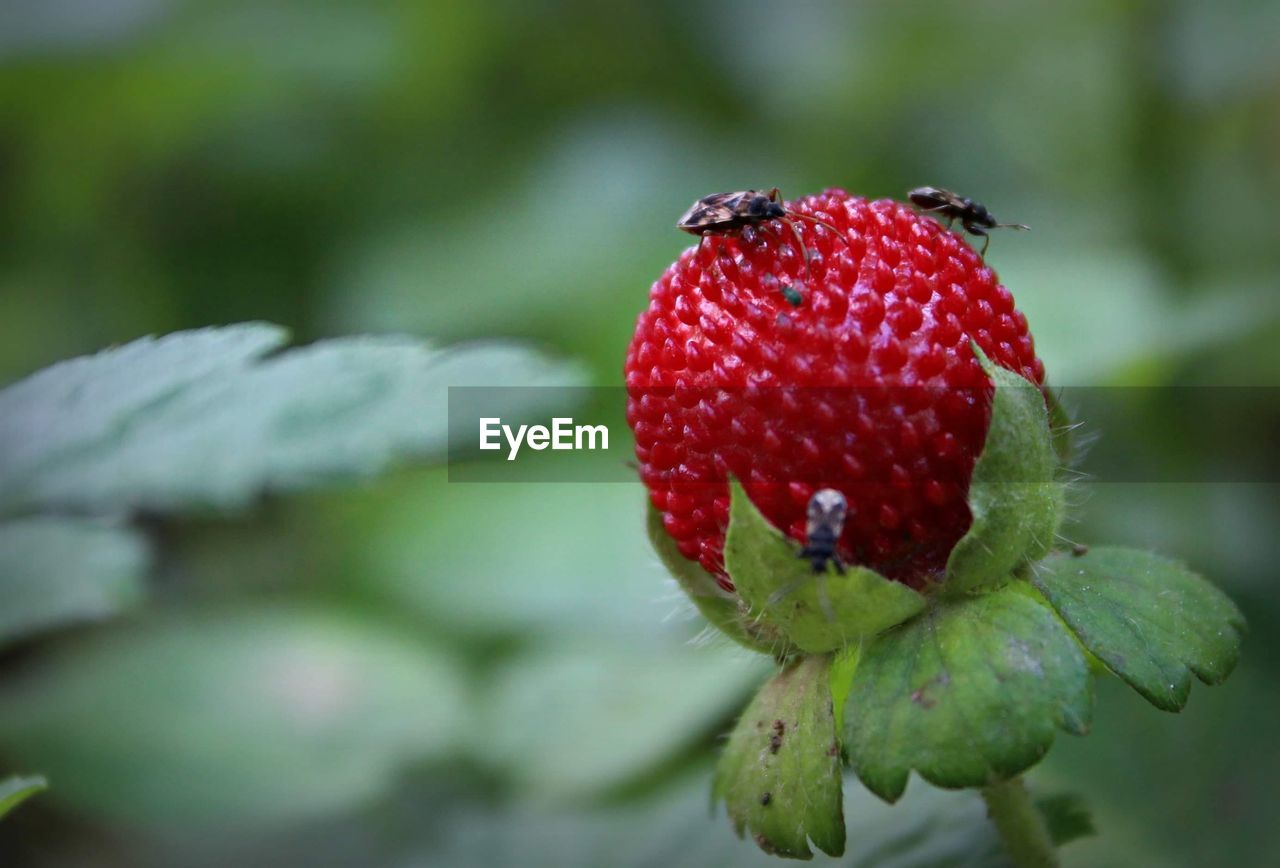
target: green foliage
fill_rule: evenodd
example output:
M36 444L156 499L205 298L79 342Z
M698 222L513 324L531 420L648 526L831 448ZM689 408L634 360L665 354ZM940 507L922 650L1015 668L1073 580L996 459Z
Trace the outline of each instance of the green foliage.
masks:
M368 3L363 0L189 3L0 3L0 381L135 336L258 317L290 324L301 341L368 331L469 339L500 335L532 340L587 363L601 385L619 383L620 354L651 281L689 241L670 224L698 194L777 182L789 196L835 184L875 198L941 182L1035 231L994 237L986 258L1025 314L1054 386L1274 385L1280 365L1280 247L1273 243L1277 186L1275 39L1280 4L1235 0L1219 4L731 4L545 4ZM456 485L439 469L269 504L249 521L161 520L152 598L180 614L235 618L270 601L352 612L376 633L450 641L481 680L532 649L581 641L630 672L691 635L685 611L641 534L645 508L634 486ZM1275 553L1280 511L1272 484L1201 484L1238 458L1271 468L1275 438L1242 439L1241 432L1278 423L1274 404L1210 420L1195 452L1170 450L1187 409L1163 410L1130 391L1122 426L1081 415L1085 432L1165 459L1151 485L1078 483L1072 538L1170 551L1209 572L1256 625L1231 689L1200 692L1180 715L1156 715L1115 678L1100 682L1098 721L1089 739L1061 739L1030 781L1062 781L1089 794L1106 837L1073 845L1063 859L1080 868L1265 864L1280 848L1272 798L1280 759L1269 747L1280 711ZM521 766L518 779L460 747L445 774L403 757L394 793L376 805L245 834L144 833L60 801L63 782L0 824L4 863L57 868L89 857L103 868L306 864L699 868L779 865L707 812L707 768L732 720L708 705L687 757L657 759L646 789L574 806L553 805ZM846 787L847 856L813 862L865 868L989 868L1007 864L977 795L915 785L892 807L855 785ZM31 635L4 673L6 683L46 658L100 648L54 632ZM1079 469L1102 480L1133 477L1124 455L1092 451ZM585 755L626 749L607 729L593 731ZM986 62L939 64L981 44ZM211 722L240 714L241 702L209 707ZM152 731L167 737L166 706L155 704ZM79 741L66 740L61 768L74 770ZM111 628L147 630L146 611ZM475 708L475 734L499 729ZM786 61L762 69L758 45ZM9 767L39 769L8 749ZM550 650L538 662L568 672Z
M139 604L150 559L147 543L122 520L133 511L184 511L245 506L266 490L295 489L374 474L399 456L440 458L448 442L447 385L568 385L577 382L577 369L514 346L494 344L439 350L411 338L358 338L330 340L278 354L288 332L270 324L250 323L149 338L52 366L0 391L0 515L19 516L0 526L0 643L69 623L104 618ZM510 389L499 392L495 410L527 415L551 391ZM99 513L113 517L104 521L38 515L55 512Z
M832 857L842 855L845 847L840 746L835 725L829 679L830 659L824 656L809 656L790 664L768 681L743 712L720 758L714 786L715 797L724 800L739 836L747 829L761 849L789 858L812 858L809 841Z
M1083 838L1097 834L1092 815L1081 796L1067 793L1046 797L1036 800L1036 805L1043 817L1051 839L1058 846Z
M44 777L20 777L14 776L4 780L0 780L0 819L30 797L46 789L48 785Z
M925 779L942 787L980 787L1014 776L1042 759L1059 728L1082 735L1086 730L1093 705L1089 671L1081 650L1053 613L1014 584L984 595L936 600L923 614L874 640L862 649L845 705L843 737L850 764L870 790L892 802L904 791L911 769Z
M748 648L766 653L772 653L783 648L786 642L769 621L757 618L752 612L743 610L737 597L723 590L712 576L697 563L686 558L679 552L672 537L663 528L661 514L649 503L647 513L647 528L650 541L663 564L706 620L734 640Z
M1043 394L1025 379L992 363L975 343L972 349L995 386L989 427L983 450L974 467L969 492L969 504L973 519L970 529L954 547L948 559L946 589L950 592L966 592L999 586L1015 569L1049 551L1062 516L1064 498L1063 485L1057 480L1058 464Z
M27 638L46 629L106 618L138 606L144 597L144 580L150 564L149 550L138 534L128 528L78 519L47 516L22 519L0 524L0 645Z
M850 645L904 621L925 607L924 597L902 584L887 579L870 569L850 565L843 576L833 571L815 575L807 562L797 557L798 549L760 514L739 483L731 482L730 522L725 544L725 564L739 595L748 604L752 616L776 628L788 643L807 653L824 653Z
M481 811L444 812L438 837L420 845L412 865L442 864L457 868L518 864L532 868L596 868L603 864L618 868L734 866L738 868L779 868L779 858L762 852L754 842L740 840L722 830L723 819L708 827L704 779L696 774L630 805L549 811L536 803L498 814ZM895 806L886 805L849 777L844 788L843 809L847 830L847 849L841 859L815 853L810 864L859 868L1013 868L976 792L914 787ZM1063 845L1085 834L1077 797L1051 796L1037 801L1056 844Z
M265 491L293 490L342 479L367 477L385 469L395 457L440 458L448 442L447 385L568 385L576 382L574 369L506 345L437 349L415 338L339 338L267 356L287 340L283 328L252 323L148 338L92 356L56 365L0 392L0 514L52 509L94 511L241 508Z
M481 647L494 639L513 636L594 638L604 642L636 640L642 648L659 636L676 643L686 638L689 605L660 567L643 532L646 504L634 484L562 483L548 486L518 481L460 485L449 483L450 468L434 468L391 479L378 486L344 492L342 497L315 498L297 511L298 534L325 544L320 547L326 575L346 593L374 596L398 613L416 618L428 629L445 630ZM359 536L342 532L351 527L363 528Z
M161 828L233 824L263 825L353 809L386 792L403 763L443 759L460 744L464 724L460 675L450 660L417 641L345 615L288 607L248 613L211 613L198 619L174 619L76 644L0 692L0 744L6 753L40 768L57 782L57 798L93 815Z
M563 801L594 796L627 785L680 754L714 731L717 722L732 716L770 667L762 658L745 656L726 644L719 648L658 644L641 655L632 648L597 640L529 648L497 669L489 679L472 750L496 773L511 779L520 790L541 800Z
M1244 619L1236 605L1222 592L1178 562L1146 552L1114 547L1094 547L1081 557L1057 553L1037 565L1032 581L1090 652L1155 706L1167 711L1181 711L1189 696L1192 674L1207 684L1220 684L1232 672L1238 659Z

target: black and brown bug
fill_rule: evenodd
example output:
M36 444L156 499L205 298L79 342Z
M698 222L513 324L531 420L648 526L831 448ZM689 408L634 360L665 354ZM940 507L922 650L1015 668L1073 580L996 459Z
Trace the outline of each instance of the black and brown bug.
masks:
M767 222L776 219L789 227L802 253L808 270L809 253L794 219L806 220L825 227L844 240L837 228L826 221L787 209L783 203L779 189L775 187L763 192L754 190L711 194L696 201L677 222L677 228L704 239L708 236L735 236L748 226L758 226L768 232Z
M981 203L947 190L933 187L920 187L910 191L908 196L912 203L924 211L947 217L947 225L949 229L955 220L959 220L965 231L970 234L985 238L981 254L985 256L990 239L987 230L998 228L1010 228L1020 230L1029 230L1027 225L1012 223L999 223Z
M847 510L847 501L842 493L834 489L821 489L813 494L807 505L806 542L797 557L809 560L814 573L825 573L828 562L834 564L838 573L845 574L845 565L835 550L844 526Z

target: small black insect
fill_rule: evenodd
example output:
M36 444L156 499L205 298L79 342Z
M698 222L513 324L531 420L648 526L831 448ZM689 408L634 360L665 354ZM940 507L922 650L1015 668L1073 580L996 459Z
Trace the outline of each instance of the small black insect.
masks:
M1022 224L1000 223L989 213L985 206L971 199L943 189L931 187L921 187L910 191L908 195L911 202L924 211L939 214L947 218L947 228L951 227L953 221L959 220L967 233L985 238L981 254L985 254L990 239L987 230L995 228L1009 228L1028 231L1028 226Z
M834 489L821 489L811 496L807 508L806 544L797 556L809 560L814 573L825 573L828 562L833 563L838 573L844 574L846 567L836 552L836 546L842 532L847 512L847 503L844 495Z
M805 259L807 269L810 256L794 219L806 220L830 229L838 238L844 239L836 227L821 219L789 210L783 205L779 188L775 187L765 192L752 190L711 194L696 201L677 222L677 228L704 239L709 235L728 236L739 234L746 226L758 226L768 232L767 221L778 219L789 227Z
M1078 544L1073 545L1071 548L1071 553L1073 557L1082 557L1089 553L1089 546L1085 544Z

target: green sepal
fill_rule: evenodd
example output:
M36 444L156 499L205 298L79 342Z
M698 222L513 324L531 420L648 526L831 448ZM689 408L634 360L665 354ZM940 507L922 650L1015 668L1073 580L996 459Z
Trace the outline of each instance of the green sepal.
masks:
M1083 652L1053 611L1020 588L1020 579L982 596L934 598L927 612L865 644L861 652L846 701L842 734L845 753L858 776L869 789L890 803L900 797L913 769L930 782L945 788L981 787L1010 778L1038 762L1048 750L1058 728L1076 734L1086 733L1092 710L1092 680Z
M647 516L647 528L650 541L659 558L706 620L732 639L752 650L770 654L778 652L785 643L781 637L767 625L756 624L739 600L719 586L714 577L697 563L686 558L679 552L674 541L663 526L661 515L650 503Z
M1225 594L1180 563L1148 552L1116 547L1097 547L1078 557L1066 553L1050 555L1037 566L1031 581L1089 651L1158 709L1179 712L1188 701L1192 673L1207 685L1224 682L1237 663L1245 623L1241 612Z
M910 588L863 567L850 566L840 575L831 564L825 573L815 574L808 562L797 557L799 548L764 518L738 482L731 480L730 520L724 550L726 568L739 595L759 623L772 625L795 647L807 653L819 654L837 650L883 631L910 618L925 607L925 597Z
M0 819L24 801L37 793L47 789L47 781L42 777L19 777L15 776L4 780L0 780Z
M739 720L718 763L713 791L716 798L724 800L739 837L748 829L763 851L804 860L812 857L809 842L830 856L841 856L845 847L841 761L830 688L830 656L807 656L791 662L761 688Z
M973 521L969 531L958 541L947 560L945 589L949 592L975 592L998 587L1026 563L1045 554L1051 546L1064 508L1064 485L1057 479L1058 463L1043 392L1027 380L991 362L975 343L971 348L995 386L990 423L984 447L973 469L968 498Z

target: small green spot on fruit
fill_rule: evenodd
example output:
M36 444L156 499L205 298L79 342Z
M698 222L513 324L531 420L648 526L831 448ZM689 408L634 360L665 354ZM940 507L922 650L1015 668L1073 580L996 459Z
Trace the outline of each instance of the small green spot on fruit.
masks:
M803 295L793 286L786 286L782 288L782 293L787 302L794 307L800 307L803 301Z

